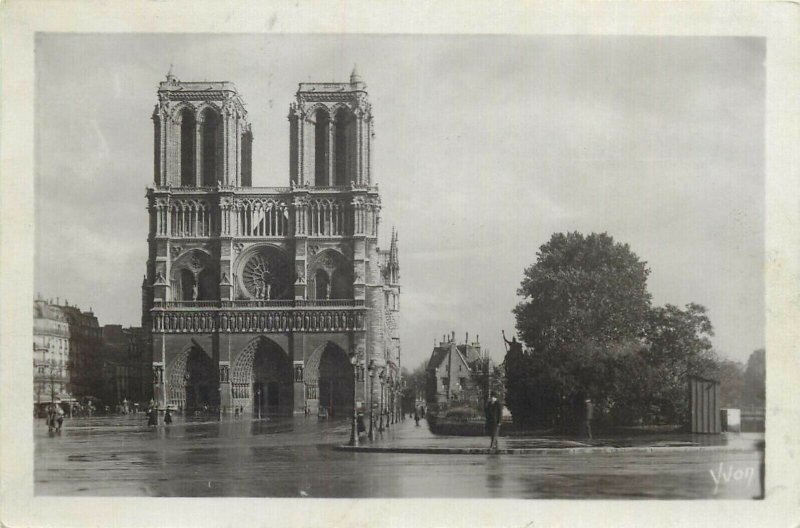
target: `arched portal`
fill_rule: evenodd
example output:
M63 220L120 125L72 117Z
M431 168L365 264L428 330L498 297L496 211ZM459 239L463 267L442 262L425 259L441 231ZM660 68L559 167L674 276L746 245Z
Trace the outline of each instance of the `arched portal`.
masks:
M234 405L254 414L291 414L293 409L293 374L291 362L288 356L279 345L269 339L262 337L253 341L245 347L235 362L232 377L232 385Z
M169 405L176 408L180 408L190 412L212 408L219 405L219 378L217 366L211 357L197 343L193 343L179 354L168 369L169 375Z
M352 411L353 404L354 376L353 368L346 352L333 342L329 342L313 353L306 368L306 378L307 392L316 393L319 407L326 409L331 416L348 416ZM309 385L312 385L310 392Z

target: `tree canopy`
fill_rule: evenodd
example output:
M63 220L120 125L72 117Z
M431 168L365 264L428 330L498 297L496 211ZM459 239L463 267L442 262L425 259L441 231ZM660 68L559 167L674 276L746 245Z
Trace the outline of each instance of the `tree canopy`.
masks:
M618 424L655 423L678 423L685 419L687 374L712 376L718 372L718 360L711 347L712 326L705 309L699 305L653 307L647 287L648 267L626 244L617 243L606 233L585 235L575 232L555 234L538 250L536 262L526 269L518 293L523 299L514 309L517 331L528 348L526 352L509 353L506 358L507 404L517 422L543 425L566 424L575 419L577 405L586 397L594 400L597 418Z
M564 345L590 340L603 343L642 335L651 298L645 287L649 269L630 249L627 244L616 244L612 237L604 233L585 236L576 232L566 234L558 233L553 235L549 242L540 247L536 263L525 270L523 281L517 293L525 299L514 309L518 330L523 342L535 349L554 349Z

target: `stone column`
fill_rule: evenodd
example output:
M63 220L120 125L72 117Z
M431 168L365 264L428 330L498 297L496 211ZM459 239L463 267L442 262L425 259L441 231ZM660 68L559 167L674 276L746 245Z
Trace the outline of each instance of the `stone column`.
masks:
M327 153L326 181L328 186L334 185L334 176L335 144L335 125L333 116L330 114L328 122Z

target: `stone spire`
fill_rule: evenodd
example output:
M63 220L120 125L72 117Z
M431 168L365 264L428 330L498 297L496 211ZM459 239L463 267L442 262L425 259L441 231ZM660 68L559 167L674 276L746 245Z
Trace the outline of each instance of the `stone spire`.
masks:
M399 262L398 239L398 235L393 225L389 254L389 260L388 265L390 272L391 282L396 285L399 281Z
M364 83L363 82L363 80L357 70L357 67L354 63L354 66L350 76L350 84Z

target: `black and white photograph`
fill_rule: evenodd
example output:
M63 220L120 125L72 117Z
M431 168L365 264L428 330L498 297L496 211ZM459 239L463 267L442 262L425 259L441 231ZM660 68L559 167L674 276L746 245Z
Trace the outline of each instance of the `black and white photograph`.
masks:
M785 214L789 227L772 230L771 147L772 39L753 33L702 34L458 31L274 31L275 13L266 31L40 30L31 33L31 168L27 224L30 281L13 302L33 314L15 352L16 370L15 416L25 416L27 484L32 504L92 499L100 514L121 499L203 499L213 510L219 499L292 500L281 525L304 525L303 508L368 498L369 516L328 522L336 526L470 525L459 505L474 499L491 510L520 499L531 514L519 526L537 526L537 508L555 498L581 507L609 500L621 510L647 502L707 509L691 521L700 523L724 504L744 510L795 494L776 478L787 471L768 461L792 454L772 444L778 422L797 423L797 410L770 413L796 399L796 388L772 398L797 368L796 355L771 336L789 327L770 303L796 297L797 247L790 246L797 210ZM570 524L637 525L620 513ZM396 499L409 500L382 520L379 504ZM472 525L508 526L489 514ZM779 278L791 291L771 297ZM785 431L780 446L798 444ZM4 170L3 183L22 177Z

